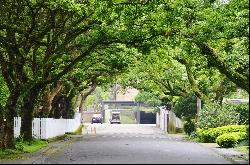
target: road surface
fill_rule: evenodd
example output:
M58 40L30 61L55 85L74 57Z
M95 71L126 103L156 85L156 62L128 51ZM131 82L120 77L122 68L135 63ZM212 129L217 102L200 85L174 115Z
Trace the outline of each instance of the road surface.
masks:
M59 163L66 164L140 164L192 164L229 164L232 163L210 149L203 147L197 143L185 142L176 136L164 134L160 129L155 127L155 125L145 124L94 124L90 124L84 132L83 138L69 145L59 152L50 155L45 158L42 163L53 164Z

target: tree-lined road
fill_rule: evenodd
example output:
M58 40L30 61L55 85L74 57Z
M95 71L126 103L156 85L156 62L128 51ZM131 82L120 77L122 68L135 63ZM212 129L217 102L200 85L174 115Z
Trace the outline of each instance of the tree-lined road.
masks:
M70 164L74 163L79 164L103 164L101 163L110 164L117 164L124 163L129 164L136 163L155 164L159 163L166 164L176 163L195 164L202 163L211 164L227 164L232 162L226 160L215 152L196 143L184 142L177 136L165 134L153 125L122 124L121 125L117 124L109 125L111 124L93 124L88 126L84 133L85 134L83 138L70 145L59 152L51 155L45 158L43 163L53 164L58 163L65 163ZM95 135L94 129L96 127L96 133Z

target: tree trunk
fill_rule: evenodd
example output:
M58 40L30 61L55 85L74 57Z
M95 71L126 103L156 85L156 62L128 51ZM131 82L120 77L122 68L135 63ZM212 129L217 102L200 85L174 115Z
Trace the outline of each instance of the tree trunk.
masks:
M10 149L15 148L14 133L14 117L17 116L16 105L17 105L17 101L20 95L20 89L18 88L16 88L12 90L6 104L5 109L6 109L5 113L2 113L1 118L1 133L0 137L2 142L0 144L2 149Z
M79 108L79 112L82 113L84 110L84 103L86 98L82 92L80 92L81 94L81 100Z
M33 111L35 106L35 102L37 97L39 94L39 93L45 85L46 84L39 84L39 83L35 85L29 90L24 98L23 104L21 108L22 113L21 130L21 136L27 141L31 141L32 139L32 127L33 115Z
M83 94L84 93L80 92L82 97L81 100L80 104L79 111L81 114L84 110L84 103L87 97L95 90L97 86L96 83L93 83L91 87L87 92Z
M78 106L78 102L80 97L79 93L76 97L75 103L74 106L74 110L76 110ZM79 112L79 109L78 110Z
M75 94L73 90L72 90L68 96L67 99L67 118L71 119L74 118L74 114L73 105L72 101L74 97L74 93Z
M44 90L44 93L42 101L42 107L43 105L41 112L42 110L42 116L46 116L46 118L49 114L52 108L52 102L55 96L60 92L63 87L64 86L60 83L57 83L55 87L49 86L48 86L47 90Z

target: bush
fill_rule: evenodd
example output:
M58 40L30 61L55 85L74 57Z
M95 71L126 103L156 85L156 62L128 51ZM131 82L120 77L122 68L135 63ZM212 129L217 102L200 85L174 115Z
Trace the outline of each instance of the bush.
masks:
M196 132L198 137L200 141L206 143L210 143L215 142L217 137L225 133L240 132L248 133L247 132L248 126L244 125L230 125L226 126L220 127L215 128L201 129L198 128Z
M197 127L200 128L214 128L227 125L235 125L239 123L240 118L240 114L234 110L223 106L223 107L217 104L212 104L208 105L204 105L204 106L201 111L199 111L197 123Z
M226 148L234 147L236 144L242 141L246 138L246 132L234 132L230 133L225 133L221 135L216 138L216 143L220 146Z
M247 130L247 126L245 125L230 125L228 126L218 127L212 130L214 131L211 131L211 136L213 141L215 141L216 138L221 135L225 133L240 132L245 132L246 134Z
M221 135L216 139L216 143L220 146L225 148L229 148L235 146L235 145L237 142L237 138L231 133L228 133Z
M214 142L213 137L212 139L212 134L213 128L205 129L200 129L198 128L196 132L197 137L198 137L200 142L206 143L210 143Z
M184 132L190 136L191 133L195 131L195 119L186 119L188 120L184 121L183 128Z

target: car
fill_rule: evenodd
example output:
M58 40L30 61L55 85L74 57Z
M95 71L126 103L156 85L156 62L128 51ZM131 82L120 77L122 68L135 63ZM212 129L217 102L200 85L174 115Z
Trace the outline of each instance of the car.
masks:
M117 124L121 124L121 121L120 112L112 112L111 119L110 120L110 124L117 123Z
M102 125L103 119L101 114L93 114L93 116L91 120L91 124L96 123L101 123Z

